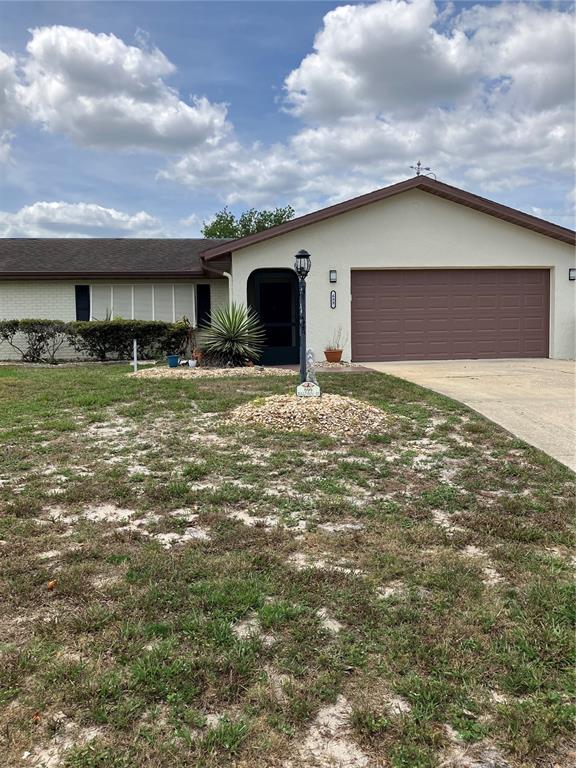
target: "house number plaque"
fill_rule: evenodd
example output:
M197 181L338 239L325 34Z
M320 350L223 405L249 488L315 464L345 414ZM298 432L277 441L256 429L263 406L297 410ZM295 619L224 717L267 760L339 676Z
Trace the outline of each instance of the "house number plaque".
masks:
M330 293L330 308L335 310L336 306L336 292L337 291L333 290Z

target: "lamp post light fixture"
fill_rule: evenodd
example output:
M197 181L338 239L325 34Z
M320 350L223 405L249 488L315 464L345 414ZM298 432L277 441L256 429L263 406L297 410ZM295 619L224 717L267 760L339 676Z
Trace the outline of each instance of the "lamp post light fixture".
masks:
M311 258L309 253L304 250L300 250L295 256L294 269L298 277L299 285L299 320L300 342L300 383L305 382L307 373L306 368L306 277L308 276L311 266Z

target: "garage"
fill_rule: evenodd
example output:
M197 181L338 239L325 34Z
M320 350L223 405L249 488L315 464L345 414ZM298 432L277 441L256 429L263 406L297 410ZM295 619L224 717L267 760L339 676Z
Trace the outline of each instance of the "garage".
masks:
M352 308L351 326L352 360L359 361L471 359L549 357L549 306L550 272L544 269L402 269L373 270L353 270L351 274Z

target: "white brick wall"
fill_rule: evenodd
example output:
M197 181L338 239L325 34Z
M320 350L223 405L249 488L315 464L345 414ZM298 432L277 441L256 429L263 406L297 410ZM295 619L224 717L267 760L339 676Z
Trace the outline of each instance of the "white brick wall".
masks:
M76 319L75 294L75 284L87 284L80 281L30 281L0 281L0 319L18 319L31 318L56 319L71 321ZM226 304L228 300L228 280L199 280L176 283L179 287L201 283L211 285L211 305L213 309ZM98 311L103 315L98 319L104 319L110 295L110 283L100 282L92 282L94 297L99 296ZM171 299L173 282L169 281L138 282L136 290L138 295L153 285L159 288L158 293ZM0 343L0 359L19 359L19 355L5 343ZM77 353L72 348L62 347L58 353L62 359L77 357ZM127 288L131 294L131 284L118 284L118 294L124 297ZM166 315L156 319L172 320L172 309ZM124 300L121 315L125 317L128 304ZM149 311L143 312L142 319L150 319L149 307L145 307ZM182 302L177 300L177 310L182 309ZM176 298L180 298L182 291L174 291ZM136 311L136 320L140 316ZM140 300L139 305L144 306Z
M228 280L218 280L214 281L210 281L211 287L211 307L213 311L219 307L228 305Z
M60 281L7 281L0 283L0 319L18 319L31 318L58 319L66 321L75 320L75 283Z

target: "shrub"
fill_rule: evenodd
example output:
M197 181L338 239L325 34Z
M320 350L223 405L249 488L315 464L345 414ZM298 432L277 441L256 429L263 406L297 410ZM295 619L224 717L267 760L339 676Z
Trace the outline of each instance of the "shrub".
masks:
M190 324L185 320L175 323L168 323L161 321L133 320L114 319L101 321L78 321L70 324L75 334L75 350L102 361L110 359L129 359L132 355L134 338L138 343L138 356L144 358L152 358L171 353L177 354L183 353L186 342L191 332Z
M195 344L195 332L187 318L175 323L168 323L160 321L131 320L79 321L69 323L59 320L29 319L0 321L0 342L5 342L19 353L24 362L56 362L56 353L67 340L76 351L101 361L112 359L123 360L131 358L133 350L133 339L137 339L139 357L152 358L170 354L191 354L191 349Z
M229 366L242 366L259 359L265 340L265 331L256 313L244 306L233 304L229 306L219 308L210 314L210 326L203 329L200 341L201 347L209 359L216 360L222 364Z
M71 338L71 332L68 324L60 320L32 319L0 321L0 340L6 342L21 355L23 361L30 362L48 362L52 364L56 362L56 353L64 343Z
M19 320L0 320L0 341L5 342L22 353L22 351L13 345L13 341L18 331L19 325Z

